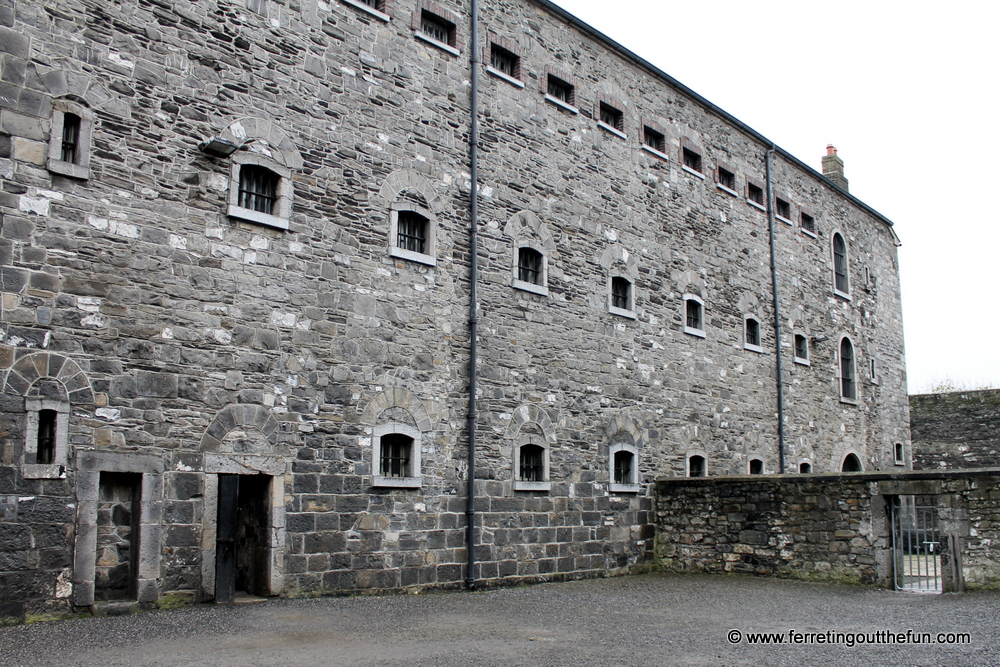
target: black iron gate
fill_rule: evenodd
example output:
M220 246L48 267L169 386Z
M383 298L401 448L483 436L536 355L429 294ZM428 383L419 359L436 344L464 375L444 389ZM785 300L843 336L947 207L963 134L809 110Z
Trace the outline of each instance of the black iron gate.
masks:
M891 506L894 585L896 590L935 593L942 593L942 564L941 559L942 545L938 525L937 498L933 496L900 495L893 497Z

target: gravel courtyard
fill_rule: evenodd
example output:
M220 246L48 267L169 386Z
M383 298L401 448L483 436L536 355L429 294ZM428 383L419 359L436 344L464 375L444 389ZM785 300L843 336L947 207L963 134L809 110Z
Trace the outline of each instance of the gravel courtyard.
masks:
M232 606L203 606L127 616L83 619L0 628L0 663L5 667L92 665L110 666L403 665L409 666L672 665L842 665L1000 665L1000 593L973 593L962 595L919 595L863 588L744 577L645 575L541 585L473 593L457 592L397 596L279 600ZM962 644L854 644L840 644L750 645L748 633L779 632L787 639L789 630L805 633L906 633L960 633L969 633L970 641ZM729 640L733 629L743 634L736 644Z

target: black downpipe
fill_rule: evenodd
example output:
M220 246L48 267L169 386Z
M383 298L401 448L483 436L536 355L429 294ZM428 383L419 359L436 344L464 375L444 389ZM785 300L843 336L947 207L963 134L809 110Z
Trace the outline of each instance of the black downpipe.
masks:
M470 231L470 309L469 316L470 338L467 486L467 505L466 509L467 523L467 558L466 585L470 590L476 588L475 563L475 453L477 410L477 392L478 282L478 155L479 131L478 116L479 66L480 62L478 40L479 7L478 0L471 0L471 25L470 56L471 78L470 181L471 210Z
M784 412L781 337L781 331L778 284L775 243L771 165L771 156L777 149L773 146L765 153L765 164L767 199L767 207L770 255L770 265L772 284L776 357L778 427L779 451L779 469L781 474L786 473L785 456Z

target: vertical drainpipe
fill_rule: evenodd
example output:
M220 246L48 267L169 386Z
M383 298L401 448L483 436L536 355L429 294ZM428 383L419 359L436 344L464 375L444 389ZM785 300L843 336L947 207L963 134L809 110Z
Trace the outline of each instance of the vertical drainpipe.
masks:
M776 360L778 425L779 457L779 470L781 474L786 473L785 454L784 412L781 338L781 329L774 229L773 199L771 165L771 158L776 149L773 145L765 154L765 165L767 197L767 208L770 254L770 265L772 285Z
M478 34L479 12L478 0L471 0L470 79L471 90L470 167L470 213L470 306L469 317L470 339L467 480L467 534L466 538L467 558L466 584L469 589L476 589L475 566L475 458L477 403L476 393L477 389L478 284L478 150L479 136L478 113L479 57Z

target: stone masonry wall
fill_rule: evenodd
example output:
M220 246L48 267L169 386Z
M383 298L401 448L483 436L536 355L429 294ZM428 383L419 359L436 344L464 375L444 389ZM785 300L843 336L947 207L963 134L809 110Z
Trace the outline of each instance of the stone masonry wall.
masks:
M143 493L157 493L159 579L145 581L147 593L213 598L218 474L271 475L268 543L272 594L460 586L465 577L466 429L469 350L469 33L467 4L389 0L375 13L340 0L130 0L0 1L0 372L0 614L17 617L64 608L92 582L70 580L80 521L77 456L90 450L155 457L163 471L142 458ZM752 456L777 472L775 361L766 214L746 201L746 184L763 182L766 142L546 2L496 0L482 6L481 46L499 43L521 58L514 80L481 70L479 377L477 441L478 572L481 585L615 573L647 559L652 547L651 482L662 475L685 475L688 455L705 455L709 475L745 472ZM774 191L792 205L789 222L776 221L788 464L836 471L851 452L870 470L892 465L892 446L909 441L895 236L886 220L780 153L774 157ZM232 179L241 160L257 160L282 173L288 229L227 215L236 195ZM62 405L67 436L62 466L33 472L25 467L34 397ZM411 433L421 458L419 483L409 488L376 485L374 445L387 428ZM88 174L54 167L48 157L54 124L68 104L93 121ZM417 261L391 249L394 216L399 209L423 211L431 220L431 260ZM526 442L545 448L548 488L516 489L517 448ZM859 392L856 404L839 400L837 348L844 335L854 342ZM524 244L545 254L545 289L523 289L514 282L518 248ZM455 22L455 43L445 48L413 34L422 8ZM836 230L848 241L850 294L834 295L831 238ZM612 488L611 453L623 447L635 452L636 483ZM630 313L609 313L610 280L617 275L632 282ZM557 105L543 95L549 71L576 86L572 106ZM704 300L704 337L684 332L685 295ZM242 146L232 158L211 157L198 144L218 135ZM612 133L595 120L601 100L623 111L622 129ZM701 150L703 174L681 167L681 144ZM640 149L644 124L663 133L662 153ZM810 339L809 365L790 360L794 333ZM746 317L762 324L759 350L742 344ZM727 165L737 179L732 193L715 184L716 164ZM814 234L799 229L800 211L816 218Z
M888 501L894 495L928 495L936 497L939 535L957 535L964 586L968 589L1000 587L1000 558L995 547L1000 534L1000 471L868 473L658 480L656 484L656 560L664 570L680 572L747 573L823 581L861 583L892 587L892 564ZM957 585L945 579L945 589L954 589Z
M1000 390L988 390L917 395L909 396L914 469L928 470L982 468L1000 466Z

